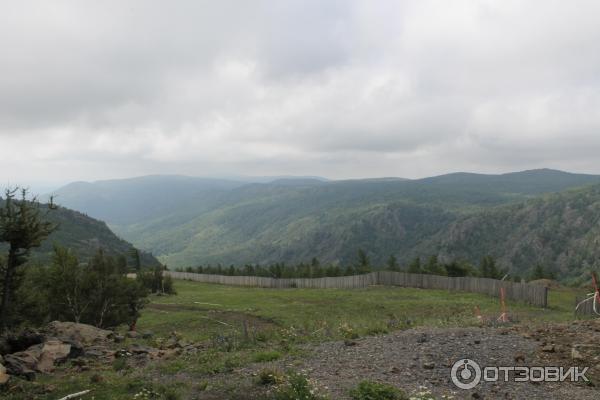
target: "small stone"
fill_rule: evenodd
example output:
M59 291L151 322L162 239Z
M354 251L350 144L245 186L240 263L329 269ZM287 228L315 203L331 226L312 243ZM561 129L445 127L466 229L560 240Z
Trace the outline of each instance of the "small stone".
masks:
M5 384L9 381L10 377L7 373L6 369L1 363L0 366L0 386L4 385Z
M115 341L113 342L119 343L123 342L125 339L126 338L122 335L120 335L116 334L113 339Z
M481 343L481 340L474 340L474 344L478 345L479 344Z
M517 353L516 355L515 353L514 359L515 363L524 362L525 362L525 355L521 353Z
M553 353L555 352L555 346L551 344L547 344L549 345L542 346L541 350L542 352Z
M356 346L358 343L356 341L350 340L345 340L344 343L344 345L349 347Z
M144 331L142 335L142 339L151 339L153 336L153 332L149 331Z
M429 370L431 370L435 368L435 363L433 362L427 362L423 363L423 368Z
M471 397L474 399L480 399L483 397L477 392L473 392L475 393L472 393Z
M426 343L428 340L428 338L426 334L424 333L417 339L417 343Z

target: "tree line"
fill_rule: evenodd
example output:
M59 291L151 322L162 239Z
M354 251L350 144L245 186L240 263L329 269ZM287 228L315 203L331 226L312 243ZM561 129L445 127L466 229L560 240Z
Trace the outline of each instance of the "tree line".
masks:
M363 274L378 270L384 270L422 274L429 274L456 277L473 276L497 279L508 279L519 283L525 278L520 275L509 274L507 269L499 267L496 260L491 256L484 256L478 265L474 265L466 261L456 260L448 262L443 262L435 255L425 259L418 257L414 259L407 265L401 266L395 256L391 254L384 266L373 266L365 250L359 249L354 262L344 266L336 264L322 264L316 257L307 263L288 264L284 263L274 263L269 265L249 264L242 266L229 265L225 267L220 264L214 265L200 265L195 267L177 268L176 270L182 272L211 274L231 276L254 276L278 278L313 278L347 276ZM544 279L555 279L555 275L538 264L526 278L527 280Z

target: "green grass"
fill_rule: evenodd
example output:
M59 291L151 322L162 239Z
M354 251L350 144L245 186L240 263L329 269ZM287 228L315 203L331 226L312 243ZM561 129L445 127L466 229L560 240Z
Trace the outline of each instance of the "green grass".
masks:
M267 289L232 287L181 281L175 281L177 296L154 296L137 324L139 332L153 331L153 338L145 340L132 340L116 346L124 346L135 341L157 346L175 330L187 342L204 342L205 348L197 353L152 363L142 368L128 368L120 361L86 372L76 372L67 365L58 369L54 376L41 375L35 383L16 381L22 389L7 393L0 393L0 397L16 400L33 398L50 400L85 389L93 389L94 400L113 399L131 399L144 388L160 394L157 398L187 398L213 384L210 378L252 363L266 363L289 356L303 357L302 344L306 343L355 338L360 336L382 334L396 330L420 326L450 327L476 326L478 322L473 310L478 305L484 315L494 319L501 313L498 299L478 294L390 287L374 287L348 290L332 289ZM559 322L572 320L575 296L586 292L567 289L550 291L549 306L546 310L509 302L508 311L523 323L534 324L538 322L554 321ZM97 374L103 378L97 383L91 378ZM233 382L232 387L224 390L240 390Z
M497 299L487 296L470 293L387 287L371 287L363 289L270 289L237 287L181 281L176 281L177 296L155 297L153 303L144 313L138 324L140 330L150 330L162 336L174 330L189 340L208 340L214 335L228 330L270 336L274 334L313 340L345 338L344 328L348 327L360 335L383 333L394 330L417 326L473 326L477 324L473 309L478 305L483 314L491 317L500 315L500 307ZM550 292L549 308L545 310L517 303L508 303L509 312L516 315L520 320L537 321L565 321L573 318L575 292L569 289Z

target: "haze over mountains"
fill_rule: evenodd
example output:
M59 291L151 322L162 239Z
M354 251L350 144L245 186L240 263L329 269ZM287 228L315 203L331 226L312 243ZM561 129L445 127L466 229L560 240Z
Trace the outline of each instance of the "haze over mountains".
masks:
M178 176L153 176L89 183L77 182L56 190L57 203L106 221L115 232L138 247L151 252L163 262L173 267L211 263L234 264L308 261L315 256L323 262L352 263L358 248L365 249L375 264L381 264L393 253L403 264L418 256L425 257L435 254L447 259L458 258L476 262L485 254L491 254L516 273L526 273L536 262L542 262L565 277L576 276L582 267L594 263L597 222L593 211L600 200L600 185L573 191L569 190L600 183L600 176L570 173L545 169L497 175L458 173L416 180L394 178L330 181L314 178L282 178L263 183Z

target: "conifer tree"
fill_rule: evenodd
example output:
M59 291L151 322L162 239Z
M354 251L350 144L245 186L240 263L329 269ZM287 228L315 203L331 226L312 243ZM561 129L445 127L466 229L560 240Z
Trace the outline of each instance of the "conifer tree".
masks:
M37 247L58 227L54 224L45 220L45 216L37 199L27 200L27 189L6 189L0 212L0 242L8 243L8 253L2 266L2 297L0 305L0 332L8 327L12 296L15 289L15 277L19 268L27 262L31 249ZM47 210L54 209L52 198ZM21 195L19 199L15 198L19 191Z

